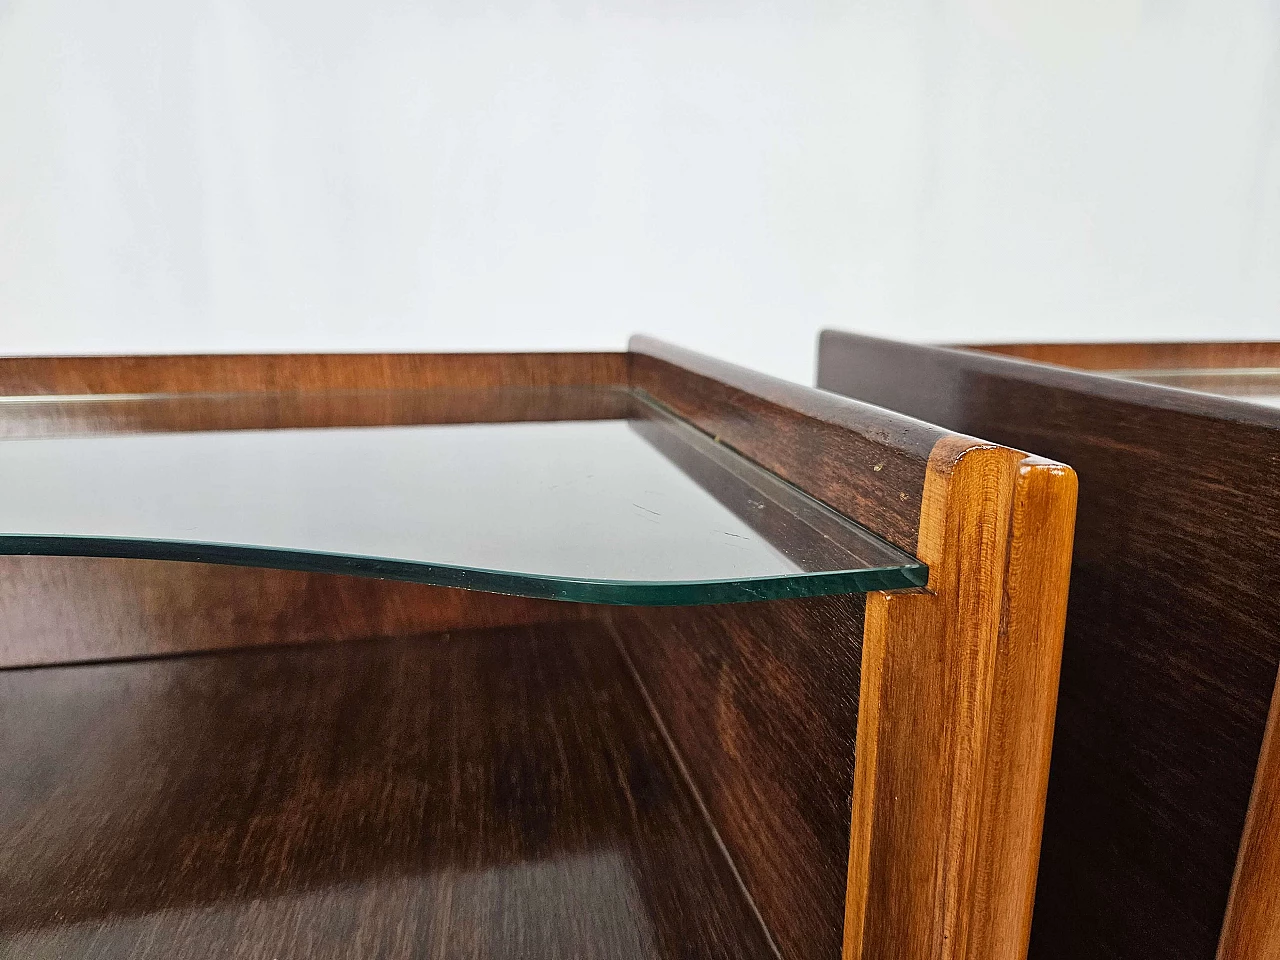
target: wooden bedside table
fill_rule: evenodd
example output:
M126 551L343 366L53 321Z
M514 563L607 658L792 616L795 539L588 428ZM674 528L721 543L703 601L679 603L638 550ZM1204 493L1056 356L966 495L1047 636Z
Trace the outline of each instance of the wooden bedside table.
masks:
M1020 958L1025 952L1049 758L1075 502L1075 475L1063 465L638 337L625 354L20 358L0 360L0 449L3 665L0 687L10 788L0 794L0 942L10 951L68 956L479 956Z

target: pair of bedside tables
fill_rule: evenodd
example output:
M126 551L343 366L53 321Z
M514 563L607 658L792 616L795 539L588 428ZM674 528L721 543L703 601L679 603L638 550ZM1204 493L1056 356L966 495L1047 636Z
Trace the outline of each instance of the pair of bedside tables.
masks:
M1229 554L1243 508L1265 541L1271 460L1242 494L1210 459L1146 473L1123 465L1172 400L1223 421L1219 446L1263 459L1275 428L1240 404L1002 357L829 334L822 342L818 390L795 386L641 337L623 354L17 358L0 361L0 696L7 789L0 791L0 956L1017 958L1033 956L1202 956L1216 903L1254 943L1268 915L1247 909L1251 851L1271 843L1249 759L1260 755L1270 652L1261 545ZM1189 518L1216 491L1225 505L1206 534ZM1103 391L1088 418L1072 406L1077 378ZM1043 377L1068 379L1053 395L1023 395ZM1080 524L1071 571L1077 476L1082 475ZM1215 612L1234 632L1214 647ZM1179 421L1179 443L1208 441ZM1186 860L1167 849L1182 834Z

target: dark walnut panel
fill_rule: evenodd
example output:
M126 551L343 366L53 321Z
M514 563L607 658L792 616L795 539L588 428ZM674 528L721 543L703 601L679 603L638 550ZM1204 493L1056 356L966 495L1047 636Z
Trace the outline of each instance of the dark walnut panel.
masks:
M82 557L42 557L0 556L0 668L184 653L231 648L400 636L434 631L577 619L584 615L581 605L360 577L170 561Z
M717 830L784 957L807 960L840 957L844 920L865 596L846 596L698 608L621 608L606 613L679 752Z
M1161 957L1210 960L1215 954L1280 656L1280 600L1274 573L1280 523L1280 412L964 351L922 347L830 332L821 341L818 385L1072 464L1080 478L1078 519L1056 728L1030 953L1032 958Z
M609 385L626 383L626 355L618 353L491 353L457 354L296 354L46 357L0 357L0 395L72 395L320 391L455 387Z
M0 955L72 958L426 958L773 958L774 952L655 728L611 638L601 629L579 624L354 644L0 673L0 761L7 773L0 794Z
M947 431L893 413L769 377L645 337L633 337L630 346L630 382L718 440L908 552L915 553L919 529L921 501L929 454Z

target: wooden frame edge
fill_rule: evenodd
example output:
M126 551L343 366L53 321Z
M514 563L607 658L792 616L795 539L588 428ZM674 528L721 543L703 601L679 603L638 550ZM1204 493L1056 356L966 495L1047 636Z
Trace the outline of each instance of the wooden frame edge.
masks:
M785 381L644 336L634 336L630 342L630 383L704 432L907 552L914 551L918 538L920 504L930 450L950 432L924 421L830 392Z
M1133 407L1141 407L1280 428L1280 410L1235 397L1221 396L1152 383L1129 380L1111 375L1108 367L1096 369L1066 365L1061 362L990 352L981 347L918 344L827 328L820 333L817 381L820 389L829 389L845 395L835 383L839 380L840 352L858 349L906 349L916 354L916 361L926 370L941 354L954 373L964 376L991 376L1040 388L1057 389Z
M1280 684L1278 680L1273 692L1232 882L1217 953L1217 960L1249 960L1280 955L1280 887L1275 870L1280 854Z
M1275 366L1280 365L1280 341L1189 341L1185 342L1117 342L976 344L952 345L959 349L1022 359L1082 370L1171 370L1195 366L1209 368Z
M918 556L930 565L930 586L923 592L868 595L859 711L843 960L1021 960L1027 950L1049 764L1074 524L1076 481L1073 471L1059 464L953 434L939 441L930 457L921 516Z
M181 394L200 393L277 392L515 386L541 387L570 385L601 386L627 384L627 353L617 352L428 353L196 354L108 356L0 357L0 396Z

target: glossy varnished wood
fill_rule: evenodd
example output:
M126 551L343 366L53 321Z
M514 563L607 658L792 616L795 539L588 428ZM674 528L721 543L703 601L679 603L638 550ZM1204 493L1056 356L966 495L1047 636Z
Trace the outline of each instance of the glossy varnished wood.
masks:
M940 443L930 463L919 549L931 566L929 590L701 609L625 610L608 614L746 885L786 957L905 958L1020 958L1026 952L1056 696L1074 504L1074 475L1064 467L961 436Z
M1216 952L1280 657L1280 596L1274 588L1276 548L1280 538L1280 411L973 352L916 346L828 332L820 345L819 385L1070 463L1080 475L1080 505L1046 818L1031 943L1032 958L1161 957L1209 960ZM1246 950L1235 958L1267 955Z
M1138 370L1273 367L1280 367L1280 341L1256 342L1092 343L1066 344L998 344L966 347L985 352L1081 369L1098 370Z
M1071 470L901 416L777 381L640 338L633 340L632 382L703 429L814 495L938 564L926 592L869 596L864 649L862 605L847 600L714 611L629 611L613 621L746 885L786 957L821 958L841 949L849 958L1021 958L1026 947L1055 698L1075 491ZM874 713L866 716L868 670L872 676Z
M647 892L651 868L661 864L681 893L643 895L658 955L753 955L766 948L757 915L786 956L809 960L845 955L865 960L1018 960L1024 947L1061 619L1062 561L1070 537L1071 471L894 413L776 380L639 337L628 358L509 358L146 358L116 370L94 361L14 361L0 369L14 393L260 390L279 410L272 422L314 425L340 415L366 420L430 416L411 401L313 402L286 394L366 386L392 387L625 383L648 394L712 436L908 551L922 550L939 564L928 589L888 598L846 597L705 608L592 610L607 620L690 787L690 802L707 816L705 836L682 830L666 851L655 830L638 841L611 834L614 848L654 847L625 868ZM88 415L60 408L26 417L16 430L190 429L202 422L251 427L238 413L162 414L129 400L86 400ZM516 743L530 764L595 762L559 737L524 740L511 731L552 729L539 702L551 696L537 663L520 660L513 672L529 682L506 686L499 741ZM514 927L484 906L465 945L448 942L445 955L492 954ZM419 611L378 620L391 596L372 596L342 635L409 631ZM521 956L626 956L628 949L567 947L519 933ZM83 627L156 580L152 570L133 583L120 571L121 593L70 617ZM577 830L578 806L556 794L557 816L520 825L537 836ZM263 585L207 583L195 589L234 608ZM423 700L451 700L434 722L439 727L461 689L415 677ZM303 592L291 615L316 607L318 624L349 609L345 601L325 611L309 587L285 586ZM547 810L535 788L520 787L507 810ZM697 877L681 863L706 864L708 835L729 855ZM242 810L229 816L220 835L242 852ZM545 610L494 608L497 619L538 620ZM249 629L225 631L233 637L274 636L276 617ZM416 821L380 834L386 846L416 836ZM718 903L709 909L683 892L686 875ZM324 660L358 649L345 645L295 651ZM343 801L351 811L382 810L371 794ZM309 770L288 767L277 782L299 780L309 795ZM325 854L337 863L364 862L340 844ZM466 785L469 766L453 766L447 781ZM585 804L613 809L616 800L591 793ZM581 934L580 913L553 915ZM288 736L260 753L294 749ZM429 729L396 740L431 740ZM76 906L90 925L102 914ZM41 801L56 812L61 793ZM464 605L461 622L481 610ZM640 716L634 699L622 712Z
M260 651L0 673L0 950L2 956L80 958L553 958L768 958L773 951L670 757L609 635L587 625L560 625L352 645Z
M785 957L808 960L838 957L841 947L865 597L849 596L700 608L622 609L606 612L681 756L711 818Z
M1126 379L1224 396L1265 398L1271 407L1280 388L1280 342L1167 343L1158 344L1016 345L978 349L1084 369L1117 372ZM1280 881L1275 868L1280 856L1280 683L1271 704L1218 949L1218 960L1246 960L1253 957L1280 956Z
M620 353L372 354L302 354L34 357L0 358L0 395L68 395L275 392L513 386L606 385L626 383L626 356Z
M579 605L369 578L184 562L84 557L9 557L0 557L0 668L182 653L240 647L402 636L443 630L576 619L584 614Z
M1075 475L1062 465L954 435L934 447L925 488L918 553L931 567L927 591L869 595L863 646L844 942L844 960L935 958L1020 960L1027 949L1055 708L1075 500Z
M636 404L625 387L587 387L579 389L530 387L430 389L426 390L355 390L184 394L114 397L53 397L0 399L0 439L173 431L272 429L610 419L626 417Z
M645 337L633 337L630 346L630 382L717 439L907 551L916 549L921 499L929 453L947 431L864 404L858 404L709 358Z

